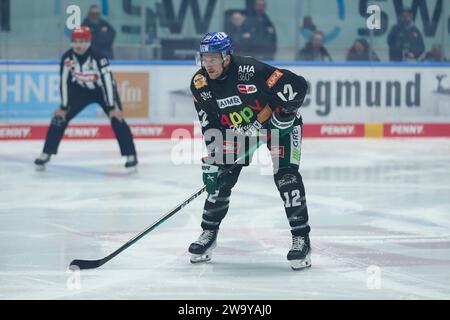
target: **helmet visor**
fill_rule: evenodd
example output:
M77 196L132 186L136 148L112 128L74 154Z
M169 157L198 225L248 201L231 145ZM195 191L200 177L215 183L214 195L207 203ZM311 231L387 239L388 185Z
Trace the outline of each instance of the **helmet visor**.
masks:
M196 62L197 66L202 67L221 65L223 62L223 57L221 53L203 53L197 52L196 57Z

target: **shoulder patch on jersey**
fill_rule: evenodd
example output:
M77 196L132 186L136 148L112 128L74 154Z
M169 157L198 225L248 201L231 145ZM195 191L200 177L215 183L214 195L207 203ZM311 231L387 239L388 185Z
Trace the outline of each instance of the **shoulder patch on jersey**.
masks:
M207 84L207 82L206 77L201 74L196 74L194 77L193 82L196 89L200 89L206 86Z
M100 66L102 67L107 65L108 64L108 60L106 58L102 58L100 61Z
M266 81L266 85L267 84L269 88L272 88L279 80L284 74L279 70L277 68Z
M68 56L64 61L64 66L67 67L71 67L75 64L74 63Z

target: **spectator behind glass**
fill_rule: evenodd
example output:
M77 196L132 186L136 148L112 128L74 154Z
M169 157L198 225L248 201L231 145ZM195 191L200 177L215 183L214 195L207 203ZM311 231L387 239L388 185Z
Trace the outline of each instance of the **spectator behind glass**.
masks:
M400 13L397 24L393 26L389 34L388 39L390 61L418 60L425 50L423 38L421 33L418 28L414 25L412 11L408 8L403 8Z
M437 45L433 45L432 49L430 51L426 52L425 56L422 60L422 61L431 62L445 62L450 61L443 55L442 51L441 46L436 44Z
M245 15L238 11L234 11L230 16L229 19L227 19L225 27L225 32L232 38L233 42L233 47L237 54L242 55L249 55L248 41L250 34L245 32L243 28L244 23L246 19Z
M308 30L312 32L316 32L317 30L316 25L313 23L312 18L311 16L305 16L303 19L303 24L302 28L306 30Z
M347 61L380 61L380 60L374 51L372 49L372 54L370 54L370 46L367 40L362 38L358 38L360 39L356 39L352 46L349 50L347 56Z
M93 49L105 55L109 59L113 59L113 48L112 48L116 33L115 29L111 26L108 22L101 18L101 11L99 5L92 5L89 10L88 15L81 25L89 27L92 33L92 41L91 45Z
M323 46L324 40L324 36L322 32L314 32L312 36L310 41L306 44L304 48L300 50L298 59L305 61L333 61L327 49Z
M255 0L254 5L254 10L248 13L247 17L243 25L244 32L243 37L247 41L251 55L258 59L267 60L273 60L276 50L276 32L273 24L265 11L266 9L266 4L265 0Z

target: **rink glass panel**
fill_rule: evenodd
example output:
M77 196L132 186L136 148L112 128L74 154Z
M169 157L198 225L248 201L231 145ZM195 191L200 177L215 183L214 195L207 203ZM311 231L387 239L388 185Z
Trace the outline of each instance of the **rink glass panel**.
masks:
M80 8L82 21L86 16L91 3L100 4L104 18L117 30L114 48L116 59L137 60L159 59L163 58L188 59L202 35L209 31L223 29L232 12L236 10L244 11L252 6L252 1L238 0L165 0L161 1L143 0L94 1L88 0L44 0L38 1L16 0L0 0L0 59L57 59L69 44L69 30L64 26L67 18L66 9L69 5L77 4ZM299 49L304 47L311 34L303 24L310 17L317 30L324 32L326 47L335 61L345 61L347 52L356 38L364 38L369 42L382 61L388 61L387 35L397 20L394 0L385 1L303 0L286 0L282 1L266 0L266 12L273 23L277 34L277 50L275 56L275 60L295 60ZM450 5L448 1L436 0L424 1L412 0L403 2L413 8L415 24L423 35L427 52L434 45L440 45L448 57L450 50ZM382 29L371 33L366 27L367 7L370 3L381 7Z

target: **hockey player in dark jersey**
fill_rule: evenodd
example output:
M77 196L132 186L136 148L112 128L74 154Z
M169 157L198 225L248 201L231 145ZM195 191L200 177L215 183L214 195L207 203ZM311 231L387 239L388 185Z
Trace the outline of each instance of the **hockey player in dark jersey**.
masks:
M88 27L81 27L74 30L71 35L72 49L68 50L62 57L60 67L60 84L61 106L55 111L48 130L42 155L34 161L40 170L49 162L52 155L56 154L68 123L89 104L95 103L99 104L110 119L112 127L119 144L121 155L127 157L125 167L131 169L135 168L138 162L135 147L130 129L123 117L121 103L109 64L108 58L90 49L90 43L92 35Z
M208 196L205 202L201 226L203 231L197 241L193 242L189 248L192 263L209 261L217 239L220 223L227 213L232 189L236 183L241 171L251 160L250 143L236 142L236 136L248 137L266 131L267 145L271 154L274 170L273 175L276 186L280 194L291 229L292 239L292 246L287 256L293 269L298 270L311 266L310 254L311 250L309 235L310 231L304 186L299 170L302 133L302 120L298 110L302 104L307 91L307 83L304 78L284 69L279 69L249 57L233 55L231 38L223 32L209 33L202 39L196 61L201 68L192 78L191 89L209 156L202 159L203 178ZM239 155L248 155L243 163L221 178L220 174L234 163L229 161L230 152ZM222 134L222 139L218 139L217 130ZM278 137L277 142L269 137ZM239 158L234 155L233 160ZM221 155L217 156L218 150Z

